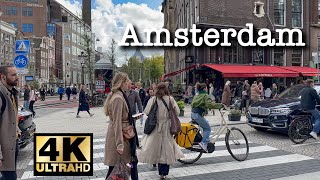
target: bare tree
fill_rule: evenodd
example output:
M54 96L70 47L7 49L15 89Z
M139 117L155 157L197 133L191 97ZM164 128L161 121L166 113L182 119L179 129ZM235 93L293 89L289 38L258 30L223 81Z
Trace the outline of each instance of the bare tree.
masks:
M112 65L112 75L114 78L115 71L115 69L116 55L117 57L116 52L116 40L115 42L114 38L112 38L111 44L109 48L109 50L107 54L108 57Z
M93 41L91 37L91 34L86 33L85 32L83 36L84 42L84 54L87 56L85 62L86 71L89 75L89 82L90 86L91 94L93 94L93 82L94 64L94 60L91 58L94 57L93 45Z

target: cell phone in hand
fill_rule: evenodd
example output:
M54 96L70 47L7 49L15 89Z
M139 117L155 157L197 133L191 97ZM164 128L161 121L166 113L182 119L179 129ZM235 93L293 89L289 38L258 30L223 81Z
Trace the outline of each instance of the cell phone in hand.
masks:
M132 115L133 118L137 118L143 116L145 114L143 113L139 113Z

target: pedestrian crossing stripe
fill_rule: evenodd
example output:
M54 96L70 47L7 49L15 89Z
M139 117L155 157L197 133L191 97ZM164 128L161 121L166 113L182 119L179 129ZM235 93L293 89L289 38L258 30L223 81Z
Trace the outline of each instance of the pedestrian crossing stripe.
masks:
M17 50L20 51L24 51L24 52L28 51L28 49L22 40Z
M249 144L250 147L249 152L249 158L243 162L239 162L233 159L225 147L223 137L220 137L216 143L216 150L212 153L204 153L199 161L194 164L190 165L185 165L178 162L172 166L171 165L169 176L167 177L181 178L185 178L189 176L195 176L205 174L211 174L223 172L230 172L238 170L244 170L253 168L279 165L289 163L297 163L305 161L307 162L315 159L307 156L292 153L280 150L276 148L264 145L252 143L251 141ZM95 178L97 180L104 179L108 168L103 162L104 158L104 152L98 152L105 147L105 138L95 138L94 141L96 149L94 151L94 165L93 163L94 174L97 173L101 175L94 177L90 177L90 179ZM139 172L139 179L147 180L159 178L157 171L146 171L146 167L150 166L143 163L138 163L138 171L141 167L144 171ZM25 171L20 179L36 179L40 177L33 177L33 161L31 160L27 168L30 171ZM140 140L143 136L139 135ZM194 152L190 152L191 155ZM220 160L217 162L218 158ZM202 162L207 162L205 164ZM220 148L224 147L224 149ZM320 161L319 164L320 167Z

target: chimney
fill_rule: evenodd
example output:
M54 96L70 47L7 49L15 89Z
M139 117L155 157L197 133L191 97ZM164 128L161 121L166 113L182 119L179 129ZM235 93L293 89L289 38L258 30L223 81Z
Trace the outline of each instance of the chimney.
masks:
M91 0L82 0L82 17L83 21L91 27Z

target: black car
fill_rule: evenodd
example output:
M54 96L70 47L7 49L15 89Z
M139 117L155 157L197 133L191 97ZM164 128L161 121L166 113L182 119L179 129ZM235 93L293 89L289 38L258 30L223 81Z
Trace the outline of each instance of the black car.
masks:
M265 131L269 129L275 131L286 133L288 132L288 129L293 117L296 115L301 113L300 104L300 91L307 86L303 84L299 84L291 87L282 92L279 96L273 99L263 100L255 103L250 106L247 115L247 121L249 125L259 131ZM320 85L315 85L314 87L319 95Z

